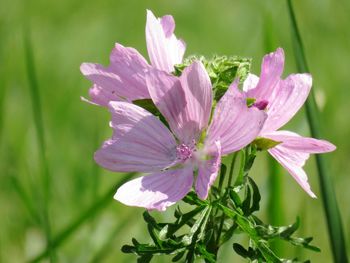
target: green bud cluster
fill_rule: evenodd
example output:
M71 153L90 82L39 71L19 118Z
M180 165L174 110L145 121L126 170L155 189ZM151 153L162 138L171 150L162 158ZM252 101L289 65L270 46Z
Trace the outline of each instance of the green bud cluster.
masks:
M230 85L235 79L239 79L239 82L242 84L250 71L251 62L251 58L246 58L235 56L219 56L215 55L210 59L208 59L203 56L191 56L185 59L183 63L175 66L175 70L174 75L179 76L181 75L182 71L194 61L197 60L201 61L205 67L211 80L213 86L214 96L215 100L217 101L223 96Z

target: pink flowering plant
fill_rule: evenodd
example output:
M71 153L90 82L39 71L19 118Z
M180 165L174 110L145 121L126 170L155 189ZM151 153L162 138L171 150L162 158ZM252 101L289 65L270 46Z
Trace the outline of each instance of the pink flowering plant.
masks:
M122 252L137 254L139 262L150 262L154 256L162 254L172 255L174 261L192 262L199 257L208 262L216 262L220 247L235 235L243 233L249 237L249 245L234 243L233 248L236 253L252 261L263 262L298 262L297 258L289 260L278 257L278 251L272 251L270 243L276 239L284 240L294 245L318 251L317 247L310 245L312 238L302 238L293 236L299 225L299 221L288 226L272 226L261 221L256 214L260 207L261 196L250 172L257 154L262 151L268 151L287 171L308 195L315 198L303 167L310 154L334 151L335 146L327 141L304 137L290 131L280 130L297 112L305 102L312 86L312 77L308 74L293 74L284 79L280 78L284 67L284 51L280 48L263 58L260 77L249 73L251 60L238 57L190 57L183 60L186 44L174 35L175 23L172 16L155 17L151 11L147 11L146 40L150 64L135 49L116 44L112 52L108 68L98 64L83 63L80 70L93 84L88 102L108 108L111 114L110 125L114 133L95 154L95 161L104 168L116 172L136 172L142 174L123 185L117 190L114 198L125 205L145 208L144 219L153 244L143 244L132 238L133 245L123 245ZM149 211L164 211L176 204L174 222L157 222Z

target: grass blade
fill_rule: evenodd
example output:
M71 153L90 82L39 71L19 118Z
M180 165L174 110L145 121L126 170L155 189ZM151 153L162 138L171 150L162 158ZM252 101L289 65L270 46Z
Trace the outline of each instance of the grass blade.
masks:
M124 183L132 177L135 173L130 173L124 175L122 179L115 185L108 190L104 195L95 202L92 206L81 212L79 216L75 219L56 236L52 240L52 248L56 249L58 247L68 238L76 231L86 222L90 219L95 218L93 217L99 213L103 208L113 200L113 196L117 188L118 188ZM45 250L36 257L29 262L38 262L43 259L49 255L49 251L48 248Z
M46 155L45 137L43 123L43 117L42 113L41 104L40 94L36 71L35 67L33 51L30 39L30 32L28 28L24 28L24 44L27 74L32 104L33 115L37 138L39 150L39 155L42 171L43 179L43 183L42 190L43 188L42 209L43 227L44 229L51 262L55 261L55 256L54 249L52 249L51 238L51 230L48 207L49 202L50 198L50 177Z
M344 263L348 262L346 251L345 239L339 210L331 178L327 167L325 158L321 155L316 155L316 161L319 178L323 204L326 216L329 237L330 239L334 262ZM295 57L298 69L301 72L309 72L305 54L301 37L298 27L291 0L287 0L289 14L291 21L292 38L295 52ZM308 122L310 127L311 135L316 138L321 138L321 133L319 117L319 111L316 104L313 90L311 90L309 97L305 104Z

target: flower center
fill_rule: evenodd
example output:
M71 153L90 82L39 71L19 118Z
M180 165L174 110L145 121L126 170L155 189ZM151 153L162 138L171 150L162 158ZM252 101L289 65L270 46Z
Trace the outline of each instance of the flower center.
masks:
M185 161L192 157L193 154L195 150L195 142L194 142L189 145L183 143L178 146L177 145L176 152L177 154L177 158L182 161Z
M253 106L259 109L260 110L265 110L268 105L268 101L266 100L259 100L261 101L257 101L251 106Z

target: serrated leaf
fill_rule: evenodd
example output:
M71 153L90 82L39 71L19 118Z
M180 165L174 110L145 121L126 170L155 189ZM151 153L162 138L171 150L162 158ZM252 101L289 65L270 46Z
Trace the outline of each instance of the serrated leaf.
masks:
M121 249L122 252L125 253L135 253L135 247L133 246L127 245L123 245Z
M201 226L206 223L209 213L210 215L211 208L210 206L206 206L203 210L198 218L190 230L190 233L184 236L182 240L183 243L187 245L189 245L194 242L196 241L196 236L201 236L204 231L204 230Z
M230 190L229 188L229 197L235 206L236 207L240 207L242 205L242 201L241 201L240 197L235 190L231 188Z
M252 188L253 194L252 201L252 205L250 209L250 214L252 214L254 212L259 210L260 208L260 204L261 196L258 187L254 181L253 179L248 176L248 179L250 184Z
M222 187L226 173L227 170L227 166L225 164L221 164L220 173L219 179L219 183L218 187L221 191Z
M164 228L161 230L160 235L165 233L165 237L168 238L172 235L191 220L193 220L196 215L203 210L206 206L200 206L189 212L181 215L175 224L168 224L166 229Z
M140 244L135 238L132 238L132 242L134 246L136 246Z
M244 213L244 215L248 215L250 214L251 198L251 191L249 187L246 187L245 199L244 200L242 203L241 207Z
M207 202L205 201L200 200L197 195L194 191L192 191L188 193L182 200L183 201L186 203L191 204L189 205L194 205L199 206L207 204Z
M237 243L234 243L233 246L234 251L239 255L244 258L251 258L247 250L241 245Z
M147 226L149 234L152 239L154 243L157 247L161 248L163 247L162 244L163 241L160 238L157 232L156 232L151 224L148 224Z
M155 219L150 215L148 211L146 211L143 213L143 217L146 223L150 225L154 228L158 230L161 230L161 228L157 223Z
M287 238L291 236L299 227L300 223L300 221L299 217L297 217L296 222L293 224L289 226L288 227L288 228L280 233L280 236L283 238Z

